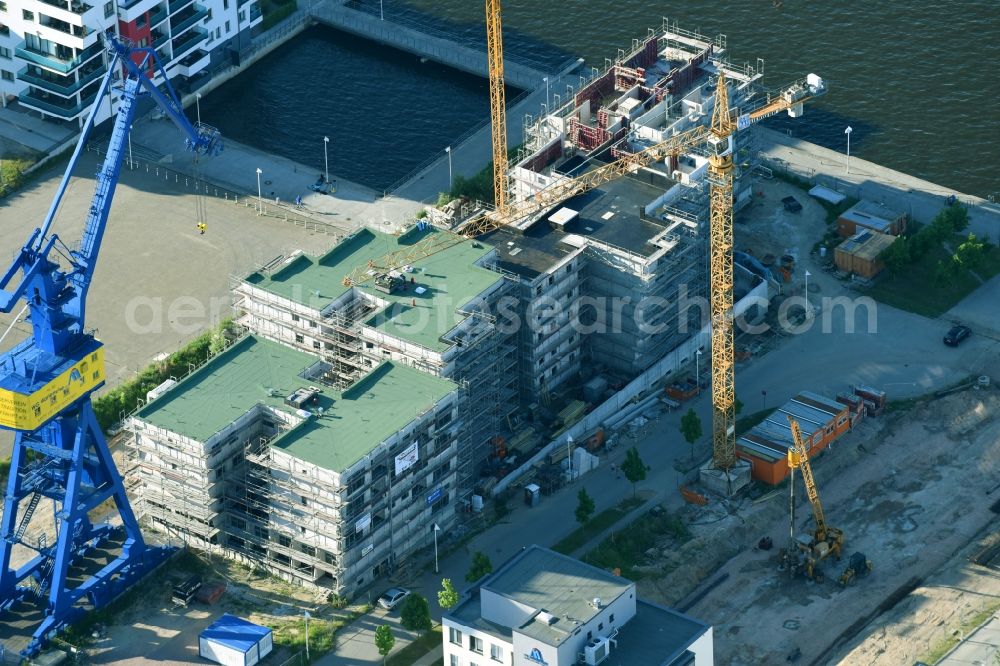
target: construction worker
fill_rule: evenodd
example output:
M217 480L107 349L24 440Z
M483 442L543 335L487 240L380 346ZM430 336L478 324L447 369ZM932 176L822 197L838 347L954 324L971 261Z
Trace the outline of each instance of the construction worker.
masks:
M198 222L197 225L200 235L204 235L207 228L207 224L203 222Z

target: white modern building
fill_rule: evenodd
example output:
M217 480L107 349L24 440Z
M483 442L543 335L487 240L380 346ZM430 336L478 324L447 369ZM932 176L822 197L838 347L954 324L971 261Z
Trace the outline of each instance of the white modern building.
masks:
M710 666L714 663L712 627L667 608L637 599L634 583L572 558L538 546L531 546L518 553L492 574L477 583L443 619L444 662L446 666L572 666L578 664L620 666Z
M193 87L190 83L215 59L230 58L249 42L248 31L263 20L256 0L43 0L0 0L0 100L4 107L15 102L47 119L77 124L82 123L96 96L100 78L107 70L108 59L101 38L101 33L117 35L140 46L153 46L173 84L183 91ZM99 111L98 122L110 117L112 108L104 108Z

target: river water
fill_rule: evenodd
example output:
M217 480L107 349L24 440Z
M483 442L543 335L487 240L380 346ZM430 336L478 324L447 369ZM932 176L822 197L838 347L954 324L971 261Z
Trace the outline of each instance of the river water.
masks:
M554 67L569 55L598 66L660 23L664 14L683 28L727 36L731 61L765 59L765 83L776 87L814 71L829 81L830 93L813 104L804 117L787 126L794 134L842 152L846 147L845 127L852 126L851 154L971 194L1000 196L1000 74L1000 6L996 0L824 0L746 0L723 2L651 2L647 0L505 0L504 5L505 55ZM483 81L417 62L415 58L316 28L210 96L220 118L208 117L232 137L321 167L321 148L314 137L333 132L331 170L381 189L489 114ZM467 41L481 39L483 3L475 0L382 0L386 19L431 24ZM359 8L377 14L380 0L359 0Z

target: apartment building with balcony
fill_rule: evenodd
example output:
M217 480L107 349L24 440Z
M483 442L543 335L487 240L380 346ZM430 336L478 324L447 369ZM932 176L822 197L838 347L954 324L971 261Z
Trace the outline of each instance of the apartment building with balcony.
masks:
M457 384L389 361L381 363L347 389L339 390L323 382L327 366L317 356L248 334L138 411L129 421L131 455L126 480L137 514L154 526L197 547L211 549L294 582L320 586L347 596L379 576L399 570L411 553L432 543L434 523L447 530L455 523L457 434L465 417L458 412Z
M500 300L512 293L513 282L496 268L497 254L492 247L473 241L461 241L433 254L411 256L403 270L382 273L378 267L384 254L406 250L428 234L441 234L434 229L413 227L397 237L362 227L320 258L296 252L233 282L237 321L254 333L319 355L329 367L326 380L345 389L384 360L406 365L433 376L451 379L461 386L459 398L465 419L458 451L458 485L466 510L480 470L492 451L492 442L507 430L507 418L518 408L516 329L504 326L497 316ZM370 266L368 279L345 287L344 278L356 268Z
M0 0L0 98L4 106L15 102L49 120L81 125L95 99L100 78L106 73L108 60L101 38L102 33L120 36L140 46L151 46L155 48L168 77L182 91L187 90L213 59L227 57L235 39L249 40L247 33L262 20L257 0L68 0ZM112 115L117 101L112 94L111 108L100 108L97 120L101 122Z

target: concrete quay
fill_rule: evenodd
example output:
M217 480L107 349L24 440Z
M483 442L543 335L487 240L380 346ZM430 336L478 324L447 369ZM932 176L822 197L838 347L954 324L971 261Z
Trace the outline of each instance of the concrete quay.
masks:
M933 183L860 158L855 155L851 157L849 172L845 154L772 130L762 128L760 138L762 161L769 167L796 175L855 198L880 202L891 208L908 213L912 219L922 223L928 223L946 203L948 197L954 195L969 208L969 232L1000 245L1000 206L976 196L958 192Z
M488 63L485 51L467 47L447 38L429 34L423 31L346 7L343 0L322 0L307 10L316 21L355 35L379 42L484 78L488 77ZM505 81L510 85L524 89L531 89L541 85L547 73L507 58L504 64Z

